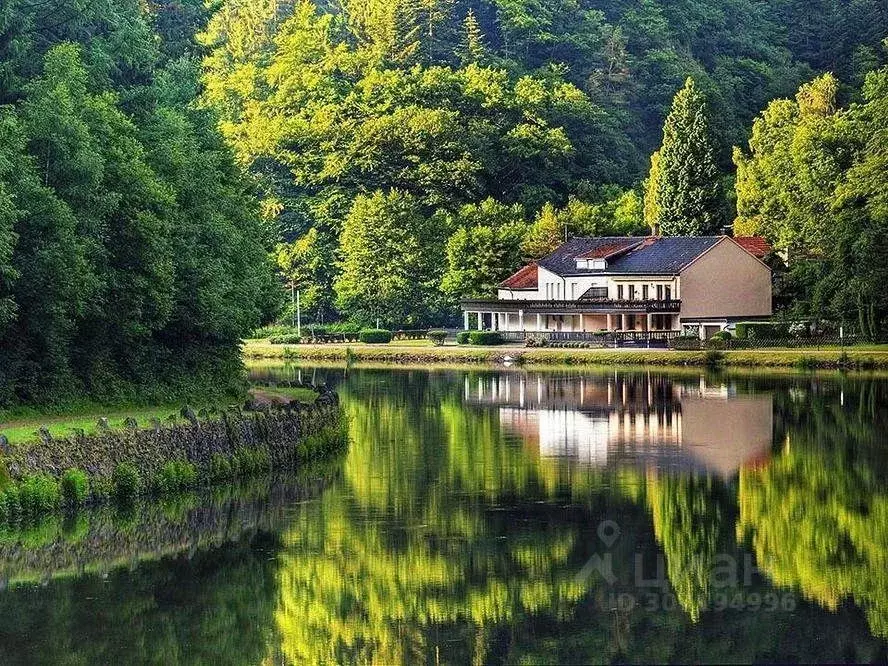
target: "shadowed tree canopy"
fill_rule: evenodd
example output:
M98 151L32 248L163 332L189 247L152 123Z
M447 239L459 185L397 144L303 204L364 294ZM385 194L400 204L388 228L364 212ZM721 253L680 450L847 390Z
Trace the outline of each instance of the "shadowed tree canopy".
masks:
M0 340L0 407L21 402L51 403L75 400L166 399L207 388L221 392L236 390L240 383L239 338L275 311L278 291L267 253L268 241L257 199L216 129L216 117L193 104L200 89L194 32L204 13L203 5L120 2L29 2L14 0L0 8L0 94L7 105L0 113Z

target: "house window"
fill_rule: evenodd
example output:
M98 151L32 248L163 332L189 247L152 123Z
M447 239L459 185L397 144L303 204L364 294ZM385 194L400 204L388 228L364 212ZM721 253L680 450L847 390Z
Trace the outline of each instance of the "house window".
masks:
M658 301L662 301L663 299L663 286L662 284L658 284L657 286L656 284L656 296Z
M642 300L646 300L645 301L649 300L649 286L645 283L642 287Z
M577 283L573 282L571 284L571 300L576 300L576 291Z
M617 299L619 300L623 300L624 298L624 286L621 284L617 286Z
M665 300L669 301L672 299L671 290L671 286L667 285L665 287Z
M636 298L636 286L632 283L629 287L628 292L629 296L629 300L635 300Z

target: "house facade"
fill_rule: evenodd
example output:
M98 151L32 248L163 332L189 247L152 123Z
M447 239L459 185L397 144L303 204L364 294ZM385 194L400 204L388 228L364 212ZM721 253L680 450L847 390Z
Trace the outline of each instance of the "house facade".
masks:
M580 333L613 332L630 333L673 334L695 332L705 339L739 321L770 318L772 311L772 285L770 268L760 260L761 244L724 236L702 237L579 237L569 240L548 256L523 268L499 285L496 299L463 300L464 327L511 332Z

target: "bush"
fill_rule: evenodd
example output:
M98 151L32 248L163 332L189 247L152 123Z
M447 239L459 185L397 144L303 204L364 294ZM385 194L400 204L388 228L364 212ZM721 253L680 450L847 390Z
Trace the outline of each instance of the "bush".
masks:
M443 330L430 330L427 335L428 339L432 341L435 346L442 346L446 339L447 335L447 331Z
M287 344L299 344L302 339L299 335L293 334L286 334L269 338L269 343L274 345Z
M271 468L271 463L269 454L265 451L260 449L242 449L236 456L238 463L239 472L244 475L252 475L267 471Z
M183 460L174 460L166 463L156 475L153 484L153 489L157 492L163 494L175 493L196 485L197 481L197 471L195 466L187 461Z
M18 499L22 513L29 516L33 516L43 513L47 513L56 510L60 503L61 496L58 481L45 474L37 474L37 475L25 477L18 486Z
M367 344L386 344L392 342L393 335L391 331L383 329L365 329L360 332L359 336L360 342Z
M83 505L87 498L89 490L89 482L87 474L79 469L73 468L65 471L61 478L60 486L62 499L66 505L75 507Z
M721 351L712 349L705 352L705 365L711 368L721 367L725 360L725 354Z
M113 491L114 497L118 500L127 501L132 499L138 494L141 484L140 476L135 467L127 463L122 463L116 467L112 475Z
M227 480L233 477L232 466L231 461L228 456L220 454L214 454L210 462L209 469L209 475L211 480L216 481Z
M770 322L741 322L736 324L735 329L736 337L742 339L758 339L783 338L788 337L788 327L782 324Z
M456 336L456 340L457 344L462 345L469 344L470 331L459 331Z
M254 329L249 336L251 338L261 339L277 337L291 335L295 335L297 331L295 327L288 325L270 325Z
M488 346L502 344L504 341L500 333L493 331L471 331L469 334L469 343L473 345Z
M721 330L711 337L710 339L715 340L725 340L723 341L731 340L733 336L730 331L725 330Z
M535 333L529 334L525 337L525 347L534 348L540 348L548 346L550 344L548 336L543 333Z

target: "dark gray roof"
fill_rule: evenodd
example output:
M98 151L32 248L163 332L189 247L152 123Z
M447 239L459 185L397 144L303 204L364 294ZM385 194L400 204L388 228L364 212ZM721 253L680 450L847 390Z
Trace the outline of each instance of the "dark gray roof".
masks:
M601 274L675 274L722 239L722 235L707 237L659 237L639 238L617 237L576 237L561 245L556 251L540 260L539 264L548 270L560 275ZM601 246L612 244L616 241L633 241L644 242L625 253L608 261L608 266L606 270L576 269L576 257L586 254Z

